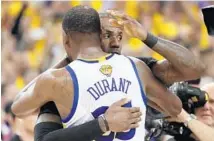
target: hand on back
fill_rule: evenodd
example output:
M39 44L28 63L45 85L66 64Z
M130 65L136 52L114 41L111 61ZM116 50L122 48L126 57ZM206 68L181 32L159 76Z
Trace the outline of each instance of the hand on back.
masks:
M108 109L104 115L106 119L109 126L110 131L116 132L120 132L128 130L132 128L137 128L139 125L140 120L141 122L141 118L142 112L141 114L140 108L136 107L122 107L122 106L130 101L130 100L124 98L112 104Z

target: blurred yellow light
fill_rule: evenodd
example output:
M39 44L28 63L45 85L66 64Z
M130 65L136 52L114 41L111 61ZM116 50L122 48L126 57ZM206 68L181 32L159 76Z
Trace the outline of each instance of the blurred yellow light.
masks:
M162 15L159 13L155 13L153 16L153 23L152 30L153 32L151 33L155 33L157 35L161 33L161 29L164 27L162 27L163 23L163 15Z
M156 52L153 52L152 55L152 57L156 59L157 60L163 60L165 58Z
M125 5L125 12L130 16L136 19L138 18L139 11L138 8L139 10L138 6L138 2L136 1L127 1Z
M130 38L128 42L128 43L131 48L131 49L136 50L138 50L142 48L143 46L143 45L142 41L136 38Z
M17 16L17 15L20 11L22 7L22 2L11 2L11 4L9 6L8 11L10 16Z
M72 7L77 6L81 4L81 0L77 0L79 1L70 1L70 4Z
M95 10L100 11L103 5L102 1L101 0L97 0L95 1L91 1L91 5Z
M173 22L166 22L162 25L161 34L169 38L173 38L177 36L178 34L178 29L177 25Z
M205 50L209 48L209 39L206 27L203 23L201 26L201 31L200 44L200 48L201 50Z
M15 83L17 88L20 90L25 86L24 80L22 76L18 76L16 79Z
M35 15L31 17L31 28L37 28L41 26L41 18L40 20L41 17L37 15Z

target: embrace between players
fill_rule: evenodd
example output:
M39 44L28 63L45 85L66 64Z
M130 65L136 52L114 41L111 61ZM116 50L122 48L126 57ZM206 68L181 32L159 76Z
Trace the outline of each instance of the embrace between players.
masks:
M118 11L113 11L100 15L93 9L86 6L77 6L68 11L64 17L62 25L63 31L63 45L68 56L53 68L47 71L36 78L18 94L12 106L12 110L16 116L20 117L25 116L42 107L37 126L44 122L53 124L57 124L50 130L55 132L47 137L39 137L49 133L45 132L41 133L35 129L36 139L53 140L60 140L64 141L74 139L75 141L80 140L106 140L110 141L115 140L131 140L135 141L144 140L145 130L144 126L145 122L145 114L147 104L162 112L167 116L176 117L182 112L182 104L179 98L171 93L167 89L161 82L167 85L174 83L172 82L194 79L198 78L205 73L205 66L189 51L185 48L177 44L154 36L146 31L144 27L135 20L128 16ZM137 58L120 55L121 51L121 41L124 33L131 37L138 38L148 46L159 53L168 60L159 61L149 58L136 57ZM62 129L61 123L62 121L67 129ZM56 104L57 110L50 101L52 101ZM98 129L95 125L99 126L100 131L95 131ZM52 126L46 124L43 128ZM70 64L69 60L73 60ZM150 66L150 70L146 65ZM72 130L76 135L72 134ZM99 132L99 135L95 134Z

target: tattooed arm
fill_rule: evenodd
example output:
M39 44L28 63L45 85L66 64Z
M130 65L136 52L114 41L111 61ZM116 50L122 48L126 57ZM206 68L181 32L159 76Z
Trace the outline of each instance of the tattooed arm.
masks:
M143 62L137 59L133 58L131 59L135 62L139 76L143 85L143 87L147 97L149 106L151 106L157 110L164 113L165 115L174 117L178 115L181 112L182 106L181 100L175 95L173 94L156 79L155 79L150 70Z
M41 75L35 83L35 86L31 87L28 91L19 93L16 97L12 106L12 110L15 115L19 117L26 116L28 115L46 103L50 101L55 101L59 96L60 95L64 94L65 92L70 94L71 96L73 93L72 80L66 70L64 68L62 69L55 69ZM68 84L69 88L67 89L66 90ZM69 89L69 92L66 91Z
M12 112L17 116L21 118L21 117L26 116L30 114L34 111L39 108L39 106L44 104L49 101L51 101L51 99L49 99L48 90L50 89L44 89L44 87L48 87L50 82L52 82L46 77L45 79L44 75L43 75L38 78L38 79L35 83L28 91L22 92L18 94L17 95L12 105Z
M202 74L203 76L205 72L205 65L187 49L182 46L177 44L170 41L159 38L157 43L152 49L157 52L159 53L167 59L160 61L159 61L153 66L152 70L154 75L155 75L167 84L170 84L177 81L191 80L199 78Z
M52 67L47 70L38 76L36 77L28 84L20 91L20 94L26 92L27 90L30 94L31 93L35 85L35 84L37 81L41 76L42 75L45 73L46 73L52 69L58 69L64 67L70 63L72 62L67 58L69 57L64 57L63 59L58 62L56 63L58 64L56 64Z

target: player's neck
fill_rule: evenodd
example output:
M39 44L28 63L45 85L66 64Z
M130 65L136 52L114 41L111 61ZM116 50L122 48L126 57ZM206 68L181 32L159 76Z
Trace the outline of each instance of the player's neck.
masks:
M101 57L107 54L108 53L103 52L101 48L101 42L99 37L97 36L95 36L91 35L94 37L84 36L84 41L83 39L81 43L80 41L77 45L75 45L76 47L74 51L73 49L73 53L76 54L72 56L74 60L75 59L92 59Z
M77 59L92 59L99 58L107 54L108 53L103 52L101 48L101 46L87 46L89 47L81 48L77 56Z

